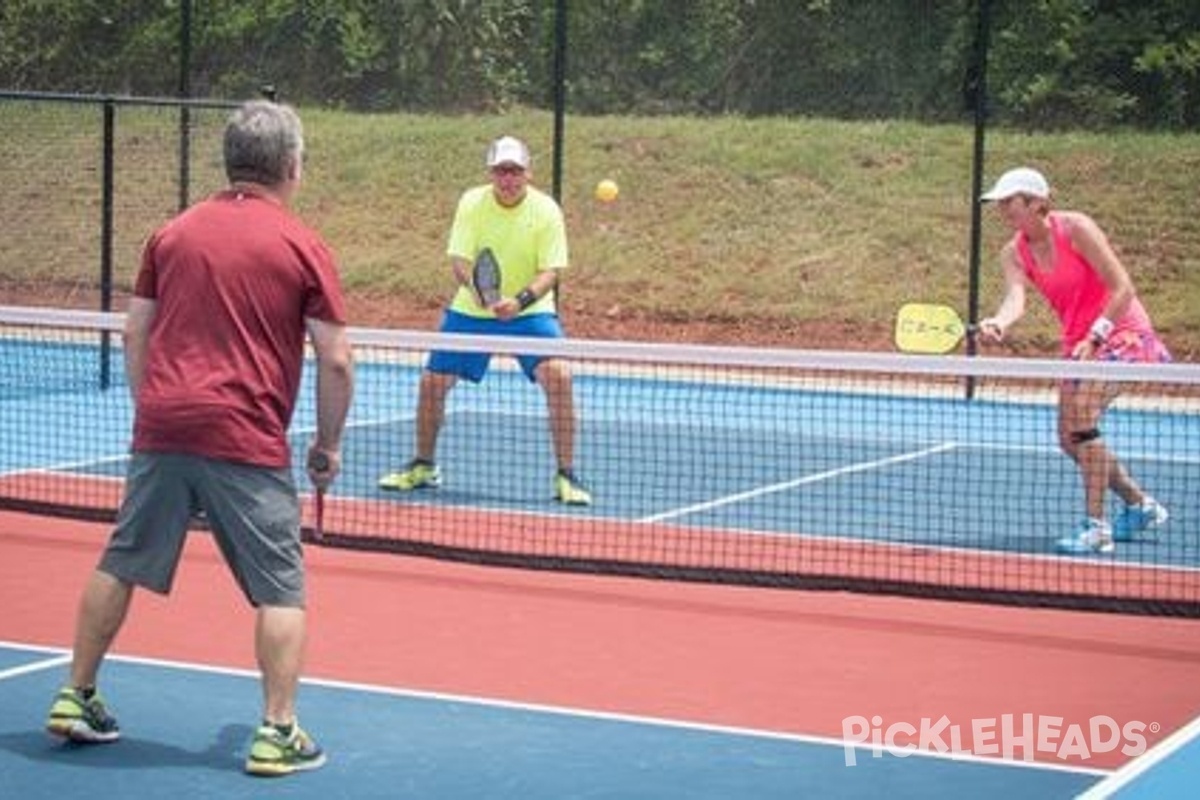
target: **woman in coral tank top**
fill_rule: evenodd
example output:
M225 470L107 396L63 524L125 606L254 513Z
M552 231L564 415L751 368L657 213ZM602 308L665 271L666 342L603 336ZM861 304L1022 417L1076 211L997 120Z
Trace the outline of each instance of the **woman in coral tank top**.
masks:
M1007 291L995 315L980 321L979 331L997 342L1024 313L1027 286L1036 287L1054 311L1060 323L1063 356L1073 359L1136 362L1163 362L1171 360L1138 297L1128 273L1111 246L1105 233L1090 216L1078 211L1052 210L1050 186L1041 173L1025 166L1006 171L981 200L995 203L999 215L1014 233L999 254ZM1115 541L1127 541L1166 522L1168 510L1142 490L1103 441L1099 426L1102 415L1121 389L1119 383L1069 380L1060 383L1058 426L1060 447L1078 464L1084 484L1086 515L1078 529L1057 541L1059 552L1078 554L1112 553ZM1126 504L1110 525L1104 501L1107 489L1113 490Z

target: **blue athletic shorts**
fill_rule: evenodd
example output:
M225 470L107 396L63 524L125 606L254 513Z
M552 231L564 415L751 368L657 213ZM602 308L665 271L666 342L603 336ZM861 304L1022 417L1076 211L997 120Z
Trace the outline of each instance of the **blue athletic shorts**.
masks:
M447 310L444 314L440 330L444 333L452 333L497 336L519 336L554 339L563 338L564 333L557 315L549 313L532 314L505 321L492 318L478 318ZM478 384L486 376L492 355L487 353L452 351L433 351L427 360L426 369L435 373L455 375ZM517 356L517 361L529 381L536 382L535 371L546 356Z

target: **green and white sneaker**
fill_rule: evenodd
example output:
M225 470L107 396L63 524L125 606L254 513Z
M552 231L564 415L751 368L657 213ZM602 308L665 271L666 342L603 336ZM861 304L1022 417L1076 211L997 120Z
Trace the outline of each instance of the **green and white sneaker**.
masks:
M1115 548L1111 526L1105 521L1089 517L1083 521L1076 533L1059 539L1056 546L1059 553L1077 555L1092 555L1096 554L1105 555L1113 553Z
M107 743L116 741L120 736L119 726L115 717L109 713L103 700L98 692L94 692L87 698L80 690L73 687L64 687L57 693L46 722L46 730L50 733L78 743Z
M299 771L314 770L324 765L327 757L322 749L297 723L293 723L290 733L285 733L273 724L264 722L256 731L244 769L248 774L271 777L287 775Z
M418 459L413 459L403 470L386 474L379 479L377 484L380 489L398 491L409 491L422 488L438 488L441 484L441 475L438 466L431 462Z
M554 497L558 502L568 505L580 505L587 506L592 504L592 496L590 492L570 469L561 469L556 475L554 481Z

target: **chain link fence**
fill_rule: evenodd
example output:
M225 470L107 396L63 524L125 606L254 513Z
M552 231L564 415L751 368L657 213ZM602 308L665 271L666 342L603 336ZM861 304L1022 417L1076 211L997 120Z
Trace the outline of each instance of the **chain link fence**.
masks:
M165 221L192 200L225 184L219 138L231 103L199 103L0 92L0 186L0 218L5 219L5 235L0 238L0 273L8 303L28 297L65 306L109 309L113 293L129 292L140 258L141 247L154 226Z
M443 250L454 203L462 189L483 181L482 153L490 137L512 133L529 140L535 154L535 183L560 198L568 218L573 265L563 284L563 314L573 336L889 348L892 309L907 299L953 304L966 316L990 313L1000 291L994 256L1007 232L973 203L981 181L1021 162L1047 171L1061 205L1090 211L1110 233L1177 355L1200 354L1200 234L1191 184L1200 168L1200 141L1194 131L1167 133L1096 124L1104 109L1163 107L1166 124L1186 127L1196 104L1185 56L1197 15L1187 4L1148 3L1120 38L1111 33L1123 9L1068 2L1038 6L1004 0L901 4L595 0L278 3L255 17L233 0L155 8L115 2L98 23L83 4L64 3L52 20L21 0L2 23L33 38L66 36L53 64L36 64L0 43L0 65L16 87L46 75L56 89L93 95L0 91L0 302L120 309L150 231L184 206L223 185L219 135L231 102L137 98L120 92L235 98L253 96L269 81L301 109L309 147L298 211L331 241L363 324L432 326L447 292ZM1054 353L1055 327L1037 303L1014 348ZM592 192L602 178L621 186L616 202L598 203ZM1099 74L1113 93L1098 92L1085 78ZM1052 130L1065 116L1080 123L1075 130ZM1155 50L1153 32L1169 34Z

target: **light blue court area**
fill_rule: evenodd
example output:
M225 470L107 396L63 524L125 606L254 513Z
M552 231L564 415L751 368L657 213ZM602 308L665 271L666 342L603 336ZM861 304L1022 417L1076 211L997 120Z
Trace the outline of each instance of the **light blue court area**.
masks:
M104 691L122 723L123 738L113 745L79 746L60 743L42 731L43 717L65 671L60 652L0 646L0 768L7 795L23 798L100 797L287 798L510 798L528 800L575 798L687 798L694 800L829 798L1068 798L1094 784L1103 775L1027 764L921 756L873 758L862 752L850 768L840 742L761 732L709 728L665 721L618 717L316 681L305 683L301 693L302 722L330 753L322 770L280 779L251 778L240 772L260 701L256 676L185 665L117 659L106 662Z
M729 373L669 380L634 365L623 372L578 369L575 383L578 420L575 466L597 499L590 508L565 508L551 502L553 462L543 393L500 359L482 385L461 384L451 395L437 455L445 481L442 489L400 495L377 489L378 477L402 467L414 453L414 418L421 362L412 358L406 363L359 363L356 395L344 443L344 470L332 493L340 499L664 524L726 532L767 533L1008 553L1051 554L1057 539L1076 530L1084 502L1077 469L1056 446L1055 407L1046 397L1003 396L985 383L972 401L953 382L920 388L911 382L829 385L829 379L748 383ZM41 392L27 390L16 377L1 395L5 444L0 453L0 476L37 471L118 478L124 473L131 421L128 392L119 382L105 391L95 387L96 352L73 345L48 359ZM1137 479L1171 510L1172 519L1160 534L1120 544L1113 562L1200 569L1200 418L1195 405L1172 402L1159 411L1131 405L1114 409L1104 419L1104 436ZM292 427L297 478L305 485L300 463L314 426L313 371L309 365Z
M1051 554L1057 538L1075 530L1082 515L1083 499L1078 471L1056 445L1055 407L1048 403L970 400L944 389L928 397L870 391L827 390L819 385L792 387L589 374L577 377L578 430L576 467L597 498L593 508L562 508L549 502L554 465L542 393L517 373L496 371L481 385L462 384L452 393L437 455L445 479L440 490L398 494L376 489L378 476L402 467L414 452L415 369L368 367L359 384L369 387L357 402L345 442L345 469L336 494L402 504L492 509L707 528L717 531L767 532L1003 552ZM1141 536L1119 547L1116 562L1198 567L1200 558L1200 416L1115 408L1106 418L1106 439L1120 452L1127 467L1174 515L1160 536ZM304 419L298 419L297 447L305 442Z
M1109 778L1095 785L1086 793L1080 796L1079 800L1103 800L1110 797L1119 800L1162 800L1166 798L1194 797L1200 784L1200 718L1161 742L1152 750L1119 770Z
M1054 540L1077 525L1083 502L1077 473L1063 455L1050 448L1010 448L944 440L888 441L831 437L819 432L718 428L681 430L655 422L582 418L580 473L595 491L597 505L587 509L565 509L548 505L553 465L541 416L460 409L448 417L438 457L444 479L442 489L400 495L375 489L376 477L403 464L411 441L411 421L353 427L346 436L346 466L337 493L392 502L440 506L468 506L674 524L722 530L757 531L1027 553L1052 553ZM1199 468L1146 457L1127 459L1127 464L1174 513L1175 521L1159 537L1145 536L1123 546L1118 558L1136 563L1200 566L1200 497L1183 478Z

